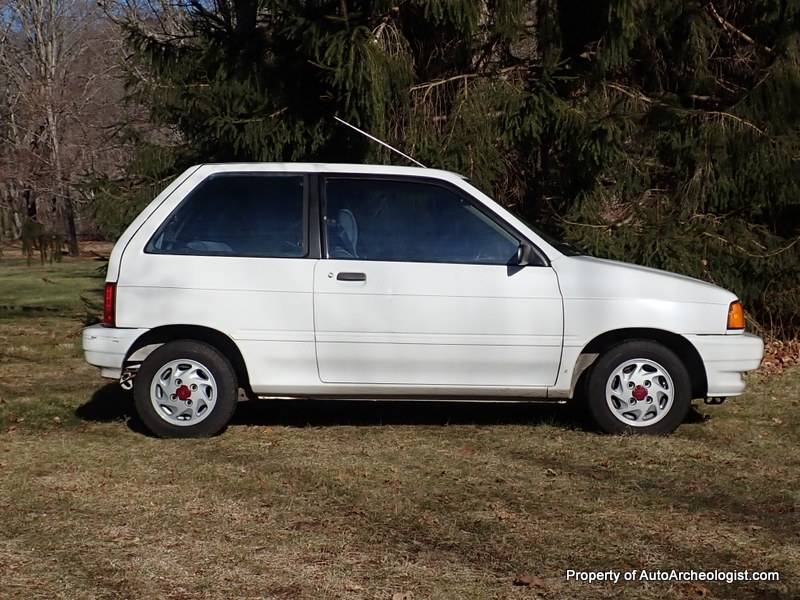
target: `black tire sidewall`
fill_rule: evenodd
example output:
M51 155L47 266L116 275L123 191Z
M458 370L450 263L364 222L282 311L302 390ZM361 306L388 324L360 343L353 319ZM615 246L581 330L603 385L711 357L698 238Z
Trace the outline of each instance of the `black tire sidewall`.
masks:
M167 343L154 350L143 362L136 377L134 387L134 402L137 414L146 428L158 437L188 438L213 436L225 428L233 414L237 404L237 383L234 370L226 357L213 347L205 343L192 340L180 340ZM163 365L176 359L187 359L194 360L202 364L211 371L217 385L217 399L210 415L195 425L179 426L171 424L160 417L151 403L150 390L152 379Z
M690 379L686 367L676 354L658 342L647 340L631 340L612 347L601 355L593 365L587 384L587 401L589 410L596 424L606 433L619 434L623 433L661 435L672 433L684 420L691 406ZM674 389L673 404L666 416L652 426L636 427L624 423L616 417L608 406L605 394L606 384L612 372L622 363L635 358L648 359L658 363L667 371L672 380Z

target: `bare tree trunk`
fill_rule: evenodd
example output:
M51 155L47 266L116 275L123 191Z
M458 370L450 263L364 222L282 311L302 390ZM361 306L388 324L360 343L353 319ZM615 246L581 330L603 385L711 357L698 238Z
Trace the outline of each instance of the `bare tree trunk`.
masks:
M25 202L25 210L27 219L36 220L38 215L36 198L32 193L30 189L25 189L22 194L24 198Z
M65 185L61 157L59 123L54 109L55 97L56 74L58 57L59 35L63 35L56 25L55 16L58 11L57 0L50 0L47 7L49 14L47 33L43 46L40 50L42 57L44 95L47 100L47 126L50 139L51 161L54 177L54 196L56 212L61 218L64 234L68 241L69 252L70 256L78 256L78 246L73 207Z
M61 213L62 219L66 233L66 237L68 245L68 251L70 256L75 257L79 256L79 249L73 204L70 196L67 195L61 198Z
M55 212L60 218L66 240L68 241L69 256L78 256L79 251L74 213L71 198L64 184L58 128L58 123L51 105L47 107L47 122L49 131L51 152L54 175L54 194ZM52 90L47 89L48 95L52 95ZM48 86L50 81L48 77Z
M58 232L67 243L70 256L78 256L79 249L73 196L75 181L86 162L85 138L88 104L98 89L86 57L93 41L92 11L99 11L91 0L0 0L0 82L9 125L0 129L0 149L9 157L8 164L14 164L19 182L15 200L8 205L23 220L34 219L51 232Z

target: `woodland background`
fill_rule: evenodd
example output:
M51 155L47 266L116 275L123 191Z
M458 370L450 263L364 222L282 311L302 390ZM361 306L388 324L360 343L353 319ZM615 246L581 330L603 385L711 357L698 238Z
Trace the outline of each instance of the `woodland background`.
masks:
M800 327L800 0L475 0L325 1L235 0L0 0L0 238L43 249L50 258L79 253L79 239L114 239L142 207L175 176L191 164L221 161L317 161L398 163L403 161L333 121L334 114L383 138L427 165L458 171L517 214L590 253L685 273L731 288L744 300L752 328L777 337L795 337Z

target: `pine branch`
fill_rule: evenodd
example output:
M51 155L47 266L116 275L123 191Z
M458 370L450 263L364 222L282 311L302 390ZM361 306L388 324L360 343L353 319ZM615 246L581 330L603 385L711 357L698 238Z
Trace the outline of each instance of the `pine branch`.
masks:
M660 104L661 103L645 95L638 90L624 86L623 85L611 82L604 82L603 85L610 88L618 91L634 99L650 104L656 102Z
M635 89L611 82L603 82L604 86L620 92L632 98L648 104L653 104L668 108L677 112L692 115L702 115L715 116L734 121L755 131L762 135L766 135L765 131L760 128L751 122L728 112L721 111L692 110L679 108L668 104L658 99L652 98Z
M471 79L477 77L491 77L499 75L504 75L510 72L529 69L527 65L516 65L494 71L480 72L462 74L451 77L414 85L409 88L411 92L423 89L429 89L435 87L454 81Z
M763 50L769 54L773 53L772 48L754 40L752 37L736 27L729 21L728 21L719 14L712 1L707 4L707 11L712 18L725 30L736 35L746 42Z
M782 248L763 254L756 254L748 251L743 247L735 243L728 240L720 235L709 232L703 232L702 235L714 239L732 247L749 257L761 259L773 257L781 254L789 250L796 245L800 241L800 237L798 237Z
M735 121L747 127L752 129L762 135L767 135L764 131L755 125L751 122L730 113L722 111L707 111L704 113L713 116L717 116Z

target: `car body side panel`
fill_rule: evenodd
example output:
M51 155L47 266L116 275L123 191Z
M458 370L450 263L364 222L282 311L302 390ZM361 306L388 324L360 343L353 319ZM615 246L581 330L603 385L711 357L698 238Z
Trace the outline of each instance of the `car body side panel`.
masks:
M137 216L126 229L115 244L110 255L106 277L106 281L115 282L119 275L122 257L128 244L142 227L149 221L151 215L174 194L179 198L183 198L188 191L201 180L203 176L191 178L201 167L195 166L188 169L175 179L144 209ZM169 206L175 206L177 202L170 202Z
M152 328L164 325L196 325L215 329L231 338L241 350L254 390L271 381L294 383L317 380L313 324L313 274L316 258L269 258L152 254L143 252L148 240L184 198L206 177L218 169L201 165L179 187L154 209L125 245L124 254L114 258L125 267L118 269L116 311L117 328Z
M726 330L727 308L736 296L715 286L673 274L610 261L562 255L528 227L456 174L433 170L364 165L242 164L193 166L173 182L134 220L115 246L109 262L107 281L117 281L117 327L149 330L163 324L201 325L219 330L234 340L242 351L255 393L268 395L413 396L425 395L511 398L548 396L559 399L570 394L576 362L588 342L605 332L630 327L660 329L682 335L697 347L709 373L709 393L717 389L736 394L742 383L739 373L757 366L762 350L751 338L736 346L736 339L746 337ZM215 172L319 172L416 175L443 179L476 198L536 244L550 261L563 297L563 354L554 387L527 387L519 380L503 385L498 378L489 385L362 383L357 382L321 383L317 367L314 325L314 272L318 259L279 259L159 255L144 254L145 243L177 205L201 181ZM522 342L527 334L552 336L552 330L535 331L523 328ZM423 323L412 332L423 336L416 341L426 342ZM328 341L336 344L336 330L324 331ZM456 332L460 335L481 334L480 328ZM513 313L524 310L514 301ZM501 337L513 331L500 329Z
M563 326L561 297L553 269L545 266L517 268L495 265L390 262L347 260L323 260L318 263L315 278L315 316L319 372L322 381L333 383L372 383L381 384L545 387L554 384L560 359ZM339 281L336 274L353 271L365 274L365 281Z
M120 251L112 258L115 265L108 273L117 272L117 327L154 327L171 324L198 325L215 329L233 339L240 349L247 367L251 386L256 393L275 393L357 394L365 389L360 382L340 382L324 384L320 381L314 344L313 285L314 259L278 259L150 254L144 252L145 245L161 224L190 192L210 174L229 172L253 172L294 173L312 171L314 166L286 163L266 165L248 164L204 165L192 170L167 193L161 194L129 229L134 232L124 242L124 257ZM495 377L482 386L474 379L466 387L452 380L448 386L433 385L439 392L457 394L463 392L506 395L515 393L513 386ZM560 354L561 306L558 298L558 314L547 320L548 332L546 344L534 352L540 361L543 351L556 370ZM366 172L407 174L408 170L391 167L362 167L351 165L320 165L321 170L360 173ZM476 196L484 196L455 174L418 169L420 175L440 177ZM412 378L398 385L389 383L384 390L392 394L414 393L416 381ZM555 371L548 381L540 381L537 390L524 390L526 396L546 396L546 388L555 378ZM490 200L489 208L501 214L506 212ZM543 241L540 249L552 251ZM498 352L508 352L508 348L500 345ZM513 314L502 317L511 323Z
M176 324L205 326L224 333L240 347L254 389L273 381L294 383L317 379L314 344L312 291L314 259L283 259L154 255L141 253L136 260L127 260L117 285L117 327L156 327Z
M757 336L747 333L739 335L688 335L687 338L698 351L706 371L708 387L707 395L711 397L724 397L741 395L745 389L743 373L757 369L763 356L764 348L763 341Z
M605 332L630 328L646 328L657 329L681 335L704 335L727 336L726 324L729 304L736 299L735 295L719 287L684 276L633 265L581 256L577 257L564 257L553 262L564 298L564 341L562 363L558 379L550 394L555 397L569 396L573 382L573 371L580 355L588 343Z

